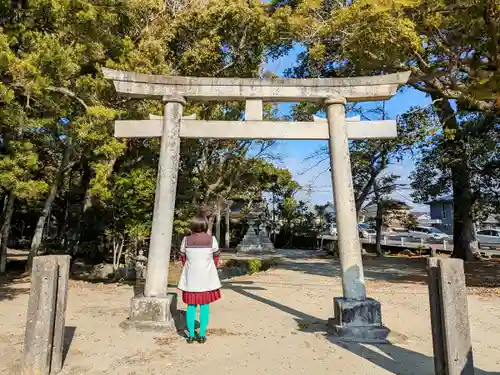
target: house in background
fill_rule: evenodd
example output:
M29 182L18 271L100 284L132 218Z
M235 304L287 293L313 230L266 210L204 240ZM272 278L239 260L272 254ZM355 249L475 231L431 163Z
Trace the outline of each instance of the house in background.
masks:
M453 234L453 216L454 212L453 207L453 198L450 194L436 199L430 202L429 202L431 218L433 220L440 220L442 224L433 225L444 232L448 234ZM500 227L500 222L491 215L486 219L486 220L476 224L476 230L495 228Z
M419 224L420 225L426 227L434 227L439 228L439 227L442 223L443 222L439 219L432 219L430 213L426 212L416 212L414 211L410 213L416 218L416 219Z

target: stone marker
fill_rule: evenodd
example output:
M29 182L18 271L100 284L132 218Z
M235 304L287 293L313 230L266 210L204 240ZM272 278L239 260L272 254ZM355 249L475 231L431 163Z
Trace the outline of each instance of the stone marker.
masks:
M39 256L34 258L33 263L30 295L24 345L24 355L22 369L22 375L41 375L56 374L61 371L63 362L65 323L65 312L66 314L70 258L69 254L60 256Z
M65 319L67 303L69 274L70 266L70 255L62 255L58 256L49 256L57 261L58 268L56 308L54 323L54 334L51 367L51 374L55 374L61 371L63 363L64 342L65 326Z
M287 79L215 78L158 76L103 69L104 78L112 79L117 93L136 98L163 99L166 105L183 107L180 103L184 99L198 101L246 100L245 121L206 121L181 118L182 112L172 122L172 113L165 112L163 122L159 119L136 121L116 121L115 126L115 136L126 137L141 137L162 136L162 144L178 145L180 137L250 139L329 139L332 170L339 236L339 248L344 296L333 301L336 314L333 329L344 340L377 342L385 340L388 330L382 326L380 304L366 296L354 201L348 139L389 138L397 136L395 121L362 122L357 119L345 120L345 102L385 100L393 96L400 85L405 84L411 72L404 72L382 76L322 79ZM165 298L168 263L167 257L170 252L173 213L177 175L168 167L168 178L164 178L162 160L169 160L170 165L177 165L179 148L161 146L160 160L146 281L146 296L150 299L150 303L132 304L131 321L133 316L151 319L150 309L157 307L157 311L169 311L160 300ZM327 120L315 119L310 122L262 121L262 108L265 101L270 102L307 102L324 103L327 107Z
M435 369L436 375L474 375L474 369L469 320L468 312L467 293L463 263L461 259L431 258L428 261L429 289L429 297L431 309L431 318L435 363Z
M31 284L24 344L24 354L22 366L22 375L49 375L51 366L54 334L54 317L56 308L58 275L58 264L55 258L49 257L34 257L33 262Z

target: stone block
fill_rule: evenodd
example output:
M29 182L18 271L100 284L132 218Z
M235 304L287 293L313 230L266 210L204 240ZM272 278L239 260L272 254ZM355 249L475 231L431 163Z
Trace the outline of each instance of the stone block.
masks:
M57 286L56 307L54 323L53 343L51 365L51 374L55 374L61 371L63 363L64 343L65 323L65 319L67 304L68 286L70 263L70 255L63 255L59 256L49 256L56 261L58 268Z
M373 343L387 343L390 330L382 325L381 310L381 306L379 302L373 299L368 298L360 301L343 298L334 298L334 318L329 320L329 333L333 334L343 341Z
M468 310L467 293L463 263L461 259L441 258L438 261L439 283L439 288L441 303L441 318L444 347L444 361L446 368L446 375L474 375L474 368Z
M360 301L343 298L334 298L334 315L339 325L346 326L382 326L381 310L381 306L379 302L373 299L368 298L364 300Z
M49 375L51 366L52 353L54 333L54 323L56 308L58 276L58 262L52 257L34 257L33 264L30 293L24 343L24 353L21 371L22 375Z
M140 330L164 331L175 330L175 325L174 318L177 312L177 293L168 293L167 297L153 297L137 296L132 298L129 319L122 323L121 328L130 329L132 328Z

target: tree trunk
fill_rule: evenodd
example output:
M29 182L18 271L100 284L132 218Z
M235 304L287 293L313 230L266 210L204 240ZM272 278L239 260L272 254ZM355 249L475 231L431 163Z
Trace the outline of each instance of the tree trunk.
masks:
M470 183L470 174L466 152L461 140L462 135L456 118L456 114L449 101L441 98L433 97L436 109L445 133L445 151L448 155L450 161L449 165L451 170L453 191L453 208L454 212L453 223L453 250L452 257L459 258L467 261L475 258L475 253L479 254L474 231L474 222L472 214L472 210L474 201L472 195Z
M66 194L63 213L61 223L57 223L59 224L57 237L58 241L60 247L63 248L66 246L66 240L67 238L66 233L68 217L69 206L68 199L68 194Z
M69 241L68 252L73 256L78 253L78 247L80 240L82 232L81 227L82 227L82 223L85 219L85 210L88 209L89 195L89 186L92 172L89 165L87 160L84 158L81 162L83 172L82 173L81 184L79 188L80 192L84 192L84 197L82 201L77 205L76 215L76 222L71 234L71 240Z
M219 201L216 208L216 219L215 217L216 223L216 229L215 227L216 233L216 238L219 245L220 247L221 241L221 217L222 219L221 213L222 205L220 201Z
M118 241L115 237L113 240L113 271L114 277L117 277L121 258L124 246L124 238L119 238Z
M211 215L208 219L208 228L207 232L208 234L212 234L213 230L215 216L213 215Z
M38 220L33 237L26 267L26 271L30 271L32 266L33 259L38 253L42 241L42 237L47 219L49 215L52 205L57 195L59 186L67 170L71 152L71 143L68 137L68 143L64 150L62 160L51 187L49 194L46 199L42 212Z
M10 231L10 226L12 217L14 212L14 208L15 196L11 191L8 196L7 202L4 208L4 213L2 226L0 232L0 273L2 274L6 272L7 254L7 247Z
M375 244L377 257L383 257L384 255L381 245L381 237L383 218L383 203L379 200L377 204L376 225L376 239Z
M229 248L230 246L230 215L231 211L230 209L231 205L231 201L228 201L226 206L225 219L225 239L224 244L225 248Z
M68 226L68 220L70 203L71 187L71 172L69 172L69 176L64 181L64 188L66 191L64 199L64 209L58 223L59 224L57 237L60 248L65 248L67 245L67 233L66 233Z

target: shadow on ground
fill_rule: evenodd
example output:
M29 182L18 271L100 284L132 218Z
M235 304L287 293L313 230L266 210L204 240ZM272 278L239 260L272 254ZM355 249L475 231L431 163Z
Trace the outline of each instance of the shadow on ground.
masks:
M24 272L25 265L26 261L9 261L7 267L8 265L8 271L5 275L0 275L0 301L7 300L11 300L21 295L27 294L30 290L29 286L20 286L20 284L25 284L30 282L29 275Z
M335 337L327 334L327 321L323 320L280 303L255 294L254 291L265 290L264 288L252 286L253 282L249 281L243 281L241 282L229 282L224 284L224 287L244 296L282 311L293 316L300 331L314 333L321 333L333 344L351 352L396 375L413 374L434 374L434 362L432 357L395 345L388 344L367 346L356 343L347 343L341 342ZM500 375L500 372L491 372L475 368L475 375Z
M426 257L410 257L394 256L379 258L369 255L363 257L364 273L366 280L376 280L397 283L427 284L426 263ZM304 253L303 257L292 256L290 257L286 256L280 260L279 268L300 272L313 275L328 276L340 276L340 264L337 257L323 255ZM492 260L466 262L464 266L466 275L467 286L472 287L495 288L500 287L500 262L497 258Z
M76 327L72 326L66 326L64 329L63 351L63 366L64 364L73 340L76 332Z

